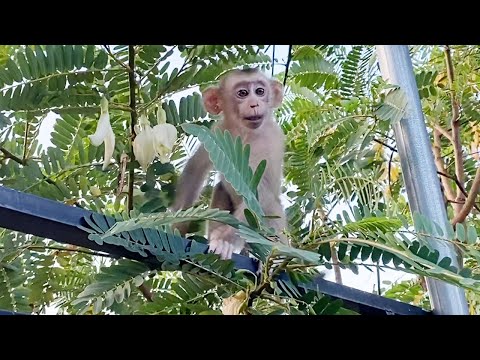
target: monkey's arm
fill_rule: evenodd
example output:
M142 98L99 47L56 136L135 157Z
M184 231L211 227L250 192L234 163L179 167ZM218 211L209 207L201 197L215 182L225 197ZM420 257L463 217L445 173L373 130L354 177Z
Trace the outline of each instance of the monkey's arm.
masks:
M175 200L171 208L174 211L191 207L198 198L202 190L205 178L212 168L212 164L207 153L202 144L199 149L195 153L188 161L179 179L176 190Z

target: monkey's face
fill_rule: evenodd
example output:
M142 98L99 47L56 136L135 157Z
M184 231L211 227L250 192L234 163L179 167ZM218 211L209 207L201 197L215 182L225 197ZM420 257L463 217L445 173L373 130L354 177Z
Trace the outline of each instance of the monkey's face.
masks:
M271 107L269 103L270 92L270 88L267 82L262 79L253 79L253 81L244 80L236 83L232 90L232 97L236 108L236 112L243 125L249 128L254 129L259 128L265 119L271 117Z
M264 121L271 119L274 108L280 106L283 98L283 88L282 84L275 80L268 79L261 74L257 73L248 74L244 73L240 74L236 73L228 76L224 79L220 88L214 87L207 89L203 92L203 97L206 110L213 114L224 113L225 118L247 128L254 129L260 128Z

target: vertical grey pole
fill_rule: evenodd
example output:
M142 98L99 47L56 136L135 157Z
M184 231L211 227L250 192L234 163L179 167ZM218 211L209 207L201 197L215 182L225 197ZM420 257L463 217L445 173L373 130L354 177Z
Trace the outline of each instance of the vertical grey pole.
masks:
M408 101L405 117L393 126L398 151L400 158L402 171L410 206L412 213L416 211L440 225L445 233L448 220L439 182L437 175L430 141L427 133L423 114L408 47L404 45L376 45L381 74L387 82L400 86L406 95ZM460 288L441 281L426 278L434 313L441 315L468 315L468 308L464 291ZM452 259L452 265L459 268L457 256L452 245L442 241L430 239L433 248L439 251L441 257L447 256Z

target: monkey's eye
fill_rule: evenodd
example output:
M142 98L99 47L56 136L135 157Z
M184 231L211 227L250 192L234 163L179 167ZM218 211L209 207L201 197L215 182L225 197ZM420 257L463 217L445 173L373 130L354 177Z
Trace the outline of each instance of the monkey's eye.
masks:
M240 89L242 90L237 91L237 96L242 97L246 97L248 95L248 91L244 89Z
M263 96L265 92L264 88L257 88L255 92L256 92L257 95L262 96Z

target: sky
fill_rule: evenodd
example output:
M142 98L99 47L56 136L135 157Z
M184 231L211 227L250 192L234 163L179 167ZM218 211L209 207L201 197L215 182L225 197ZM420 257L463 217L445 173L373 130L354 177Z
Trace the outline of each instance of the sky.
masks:
M355 274L349 270L341 270L343 284L351 287L369 292L377 292L377 274L376 270L369 270L363 266L359 266L359 273ZM43 145L44 149L52 144L50 140L50 134L53 129L57 115L53 114L49 114L44 120L40 129L39 140ZM392 270L381 270L380 277L381 282L386 281L395 282L414 278L413 275ZM288 45L275 45L275 57L280 65L274 65L274 74L284 71L284 66L280 64L286 64L288 52ZM183 63L179 53L175 52L169 59L171 63L171 70L174 67L180 67ZM198 90L198 88L192 88L173 95L171 99L178 103L181 97L188 95ZM325 270L325 279L335 281L333 270ZM332 214L335 218L336 213L340 213L344 210L348 210L347 206L338 206ZM268 49L268 54L272 55L273 49L273 45ZM387 287L382 284L381 287Z

